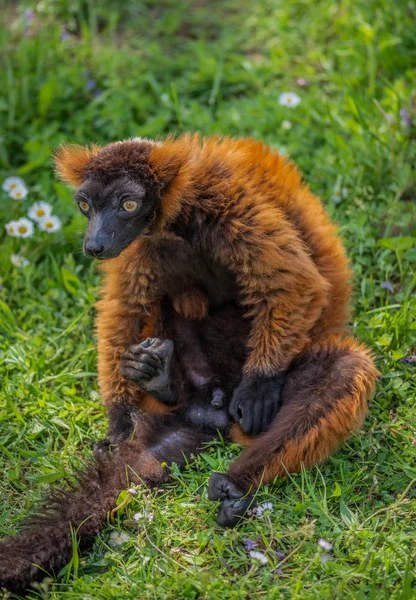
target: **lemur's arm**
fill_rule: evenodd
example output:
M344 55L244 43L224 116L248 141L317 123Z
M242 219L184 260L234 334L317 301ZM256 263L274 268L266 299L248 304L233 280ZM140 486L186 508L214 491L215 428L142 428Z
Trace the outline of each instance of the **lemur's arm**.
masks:
M277 207L253 205L251 209L239 214L235 214L221 221L220 230L215 232L215 242L216 258L234 273L241 295L241 304L247 308L247 315L253 320L248 343L249 353L244 369L244 377L234 396L230 409L233 417L241 423L244 432L255 434L263 430L279 407L280 392L283 382L283 375L291 363L309 343L309 334L327 301L328 284L318 271L313 261L305 249L298 233Z
M125 294L119 294L119 287L122 283L117 269L111 268L107 273L101 300L97 304L97 312L96 325L98 340L98 377L101 396L107 411L109 426L108 439L113 442L129 434L133 425L134 417L140 402L146 393L131 380L125 377L122 370L122 358L127 349L153 335L158 305L143 304L135 301L134 297L130 298L131 302L126 300Z
M135 419L138 415L137 408L143 408L143 400L150 393L157 401L170 406L176 402L172 393L157 394L152 391L144 380L140 379L143 373L132 369L132 358L137 359L136 354L145 339L158 336L158 323L160 319L160 293L158 281L158 268L151 250L138 240L129 247L123 255L123 260L115 259L104 265L106 277L101 301L97 303L98 369L100 392L108 414L109 426L108 438L112 443L129 435ZM175 310L187 318L203 318L206 308L206 299L195 289L190 289L179 298L172 299ZM158 359L158 349L153 358Z

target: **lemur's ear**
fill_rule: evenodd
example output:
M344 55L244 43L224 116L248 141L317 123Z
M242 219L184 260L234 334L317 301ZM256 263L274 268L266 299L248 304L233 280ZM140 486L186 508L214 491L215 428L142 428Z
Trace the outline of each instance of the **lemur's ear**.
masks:
M161 226L181 211L181 200L186 189L193 186L193 172L192 168L193 158L199 151L199 140L197 134L187 134L177 140L170 136L161 143L155 143L152 147L149 156L149 163L159 182L161 184L162 198Z
M172 148L169 140L161 144L155 144L152 149L149 156L149 163L155 174L162 189L166 189L178 174L182 163L181 157Z
M61 180L68 184L75 186L79 186L82 182L84 169L89 160L101 150L97 145L92 145L88 147L72 144L67 144L60 147L54 154L54 159L56 171Z

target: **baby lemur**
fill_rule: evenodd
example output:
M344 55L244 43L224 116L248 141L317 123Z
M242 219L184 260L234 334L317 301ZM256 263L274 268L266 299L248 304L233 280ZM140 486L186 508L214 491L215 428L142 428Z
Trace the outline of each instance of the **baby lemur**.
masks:
M312 195L292 163L252 139L208 138L189 134L159 142L137 139L97 147L63 146L56 154L56 168L62 180L76 187L75 200L88 221L84 244L85 254L103 261L104 287L97 315L99 385L110 423L107 439L97 444L95 460L77 487L55 494L27 531L0 543L0 586L21 591L47 571L60 569L72 555L71 530L85 544L99 532L120 491L133 481L158 486L167 479L172 462L182 465L218 435L247 447L225 474L213 473L208 486L208 497L219 502L218 523L231 527L246 513L258 485L323 461L362 422L377 374L369 351L349 336L346 329L350 300L350 273L342 244L319 199Z

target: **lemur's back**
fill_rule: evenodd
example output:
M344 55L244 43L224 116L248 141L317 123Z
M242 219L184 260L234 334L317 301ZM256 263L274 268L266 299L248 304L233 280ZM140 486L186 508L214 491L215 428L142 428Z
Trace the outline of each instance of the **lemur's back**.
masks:
M202 149L195 147L195 155L200 165L201 180L210 188L214 187L217 192L215 200L220 210L227 211L226 205L232 203L234 207L238 203L243 214L254 209L264 213L264 219L270 218L270 227L278 219L283 219L289 223L308 250L319 271L331 285L328 303L315 327L317 333L332 330L336 333L343 329L348 318L351 292L351 273L343 245L337 234L337 227L333 224L320 200L310 192L307 185L303 184L299 172L293 163L276 153L262 143L251 139L214 138L202 139ZM193 138L191 142L199 146L198 138Z

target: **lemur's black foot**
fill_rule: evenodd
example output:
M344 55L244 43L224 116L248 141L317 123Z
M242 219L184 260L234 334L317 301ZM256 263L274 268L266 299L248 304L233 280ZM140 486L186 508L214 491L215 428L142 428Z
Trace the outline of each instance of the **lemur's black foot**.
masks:
M162 402L169 405L175 404L175 400L171 390L170 381L170 368L174 347L173 341L169 340L163 340L159 338L147 338L146 340L137 345L131 345L121 358L120 371L123 377L133 381L143 389Z
M246 514L248 509L255 506L255 502L253 496L242 491L230 478L223 474L215 472L210 477L208 489L208 496L210 500L221 500L221 502L217 517L218 524L224 527L234 527L242 517Z

